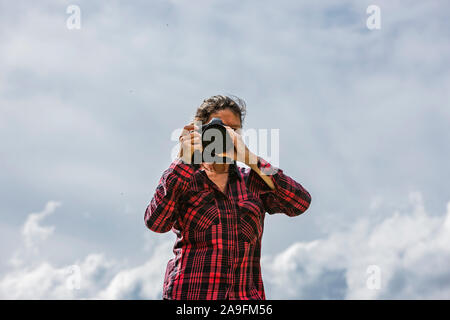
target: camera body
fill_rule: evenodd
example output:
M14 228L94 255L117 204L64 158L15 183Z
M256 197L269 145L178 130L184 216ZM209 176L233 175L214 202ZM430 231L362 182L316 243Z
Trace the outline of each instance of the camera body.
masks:
M212 118L209 122L201 126L202 146L203 151L200 156L197 150L193 153L193 164L199 164L202 162L230 163L230 159L225 159L225 157L220 157L215 154L219 154L224 153L233 149L234 145L231 137L225 128L224 124L220 118Z

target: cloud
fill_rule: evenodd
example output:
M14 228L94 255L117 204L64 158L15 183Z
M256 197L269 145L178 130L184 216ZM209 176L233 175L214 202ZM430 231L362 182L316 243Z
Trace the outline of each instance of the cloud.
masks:
M71 273L73 266L56 267L48 262L43 262L33 267L28 267L17 269L6 274L0 281L0 298L5 299L72 299L80 297L79 292L86 294L101 283L97 276L101 270L107 269L108 264L101 255L90 255L80 264L81 276L80 290L73 289L69 284Z
M58 201L48 201L45 206L45 207L41 212L31 213L27 216L20 232L21 241L17 243L17 247L15 248L11 258L7 262L10 266L19 267L28 264L32 264L37 259L47 253L41 249L46 241L55 231L55 226L47 226L42 224L43 220L50 215L51 215L63 204Z
M108 286L98 293L97 298L102 299L161 299L163 279L167 262L171 257L172 242L165 242L157 246L152 257L143 264L132 268L125 269L120 271L113 277Z
M263 276L268 299L450 299L450 246L450 201L444 215L429 214L425 209L422 195L416 191L409 195L409 210L404 212L396 211L389 216L380 218L375 215L366 215L347 228L335 231L327 237L305 242L297 242L275 256L267 255L262 258ZM130 265L125 262L108 259L102 253L92 253L70 265L58 267L47 261L32 265L16 267L0 279L0 298L9 299L160 299L164 273L167 261L171 256L172 241L163 241L154 245L150 258L141 264ZM368 288L370 266L376 266L380 271L380 289ZM55 203L50 201L45 210L38 214L53 212ZM73 287L74 276L79 283L79 290ZM378 210L384 210L383 204L378 200ZM75 277L74 270L79 272L79 279Z
M450 55L448 5L442 1L407 2L379 1L382 12L381 30L371 32L365 28L366 7L373 2L356 0L311 2L288 1L274 2L204 1L193 3L178 0L159 2L90 1L81 3L82 28L71 31L66 28L66 4L44 0L31 4L27 1L15 1L0 10L0 95L1 185L5 201L0 201L1 237L0 255L9 257L13 271L0 270L2 276L18 279L42 270L60 270L88 260L105 274L104 278L93 277L89 290L68 294L69 297L106 297L153 296L152 286L134 289L145 276L144 271L141 251L128 248L142 248L142 213L162 172L168 165L173 142L170 133L188 121L201 101L210 95L229 92L245 98L248 106L247 128L280 128L280 167L310 190L316 200L308 215L292 220L281 216L267 217L263 252L276 255L292 244L290 253L300 252L313 262L321 264L305 253L330 249L333 236L347 249L347 238L336 230L347 230L364 243L366 233L391 218L393 209L408 190L420 190L428 201L427 208L433 213L448 198L450 115L448 106L450 78L448 68ZM342 266L322 270L320 283L314 276L301 283L303 295L295 286L274 296L315 296L346 297L351 286L349 266L325 251L322 259ZM47 199L60 199L64 204L64 216L55 218L58 228L42 225L46 218L38 219L29 239L23 242L41 250L39 256L25 245L12 254L8 243L20 236L24 215ZM398 291L406 286L409 272L396 268L388 285ZM434 282L446 286L445 277L415 284L438 293ZM145 245L154 248L158 236L149 234L150 240ZM51 286L35 297L51 296ZM355 224L365 212L371 216ZM165 264L155 258L156 267ZM122 263L124 256L133 263Z
M165 265L171 252L168 243L164 243L155 248L155 253L142 265L131 267L126 267L123 262L106 259L103 254L90 254L80 261L75 261L73 265L56 266L49 262L42 262L33 267L25 267L17 268L5 274L0 280L0 299L7 299L161 299L162 288Z
M311 239L321 233L324 226L330 231L336 224L346 225L357 216L376 186L381 195L396 198L411 186L437 198L429 200L438 203L446 196L442 176L449 173L445 161L448 157L448 109L442 101L448 101L448 23L441 4L426 2L406 5L384 0L379 3L382 9L382 30L369 32L365 27L367 1L336 2L332 1L314 2L282 1L276 6L257 2L205 1L195 4L181 1L153 2L138 1L132 5L119 1L91 1L81 3L82 28L70 31L66 27L66 5L52 1L44 1L34 4L18 1L0 11L2 49L0 53L0 107L0 134L3 152L0 161L5 170L0 173L8 203L0 203L1 212L28 212L19 195L27 194L29 203L40 203L42 199L57 198L66 203L67 223L58 227L73 236L81 236L75 230L84 230L83 237L91 239L92 247L104 245L113 250L125 242L116 238L113 225L127 226L130 236L137 233L141 211L136 209L131 220L116 212L125 205L121 192L126 192L131 208L142 208L170 159L170 150L174 144L169 138L172 130L184 124L204 97L224 90L247 99L249 110L246 126L258 128L280 128L280 167L302 182L318 197L311 218L292 220L273 219L266 235L275 239L270 230L284 230L289 244L298 241L296 230ZM96 229L87 227L84 217L76 212L93 212L103 223L103 236L98 238ZM267 241L265 250L276 252L283 248L277 241ZM19 225L19 215L12 214L9 223ZM138 245L136 238L130 237L130 245Z
M25 244L29 249L35 246L37 241L42 241L49 237L54 231L54 227L52 226L46 227L41 225L40 222L46 217L54 212L57 207L62 204L59 202L53 201L49 201L46 205L44 211L37 213L31 213L28 217L22 229L22 234L24 238Z
M450 298L450 245L450 201L447 205L447 211L445 215L430 214L425 210L421 194L415 192L410 194L411 212L396 211L391 215L377 221L376 217L367 215L343 230L335 232L324 238L306 242L298 242L277 255L264 257L263 273L269 298L286 299L444 299ZM380 271L381 286L379 290L368 288L370 266L378 266Z
M44 240L54 233L56 226L47 226L42 224L43 219L54 212L61 202L49 201L42 212L29 214L22 229L23 247L19 247L10 260L11 269L0 278L0 299L131 299L135 298L146 299L157 299L161 296L163 279L166 263L170 257L172 244L166 241L154 244L150 258L141 265L133 266L127 266L126 262L107 259L103 253L91 253L82 259L78 259L69 265L58 266L49 261L42 261L37 254ZM150 245L148 238L146 242L147 250Z

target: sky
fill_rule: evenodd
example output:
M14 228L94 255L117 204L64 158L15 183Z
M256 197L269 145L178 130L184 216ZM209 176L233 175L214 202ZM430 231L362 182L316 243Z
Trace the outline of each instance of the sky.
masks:
M159 235L145 228L144 213L163 171L169 166L178 130L188 123L203 100L215 94L234 94L247 103L246 129L279 129L279 167L311 192L312 204L305 214L293 218L282 214L266 215L261 264L267 299L450 299L450 167L447 162L450 157L450 28L447 16L450 7L447 1L366 1L362 0L322 1L183 1L179 0L159 1L8 1L0 1L0 299L161 299L164 272L176 236L171 232ZM370 4L380 7L380 29L369 30L366 23ZM72 4L80 9L80 29L70 29L67 25Z

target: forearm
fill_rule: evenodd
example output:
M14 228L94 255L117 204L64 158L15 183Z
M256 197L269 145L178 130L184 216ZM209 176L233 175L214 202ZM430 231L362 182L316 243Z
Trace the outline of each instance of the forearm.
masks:
M272 213L283 212L290 216L295 216L300 214L307 210L311 202L311 196L307 190L299 183L287 175L279 168L274 167L268 162L260 157L258 157L247 165L252 169L254 176L259 177L256 179L252 179L251 182L254 188L261 190L261 195L264 199L264 201L267 212Z
M260 176L263 181L268 185L270 189L274 190L275 186L270 175L267 175L262 172L258 166L258 156L253 153L249 151L246 152L245 164L247 165Z
M164 173L153 197L145 212L144 220L148 228L156 232L166 232L170 230L178 212L177 207L178 207L178 199L188 187L191 178L193 174L193 169L191 165L184 164L178 157Z
M268 185L270 189L275 190L275 186L270 175L267 175L261 172L261 171L257 165L258 164L249 164L250 168L258 174L264 182Z

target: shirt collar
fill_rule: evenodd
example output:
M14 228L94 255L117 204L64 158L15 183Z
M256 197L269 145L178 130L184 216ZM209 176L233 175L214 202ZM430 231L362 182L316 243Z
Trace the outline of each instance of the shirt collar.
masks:
M232 164L230 164L229 171L229 177L232 177L237 179L242 180L242 177L239 168L236 163L234 160Z
M235 160L231 163L230 164L228 176L228 177L234 179L242 180L242 176L238 166ZM200 165L196 164L194 164L195 173L198 173L200 168Z

